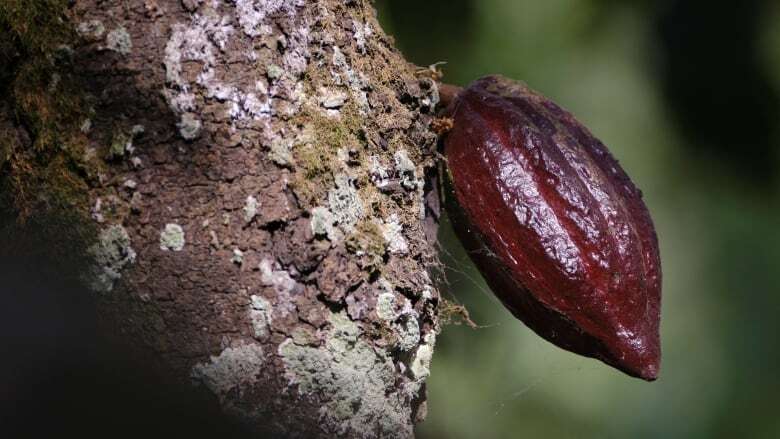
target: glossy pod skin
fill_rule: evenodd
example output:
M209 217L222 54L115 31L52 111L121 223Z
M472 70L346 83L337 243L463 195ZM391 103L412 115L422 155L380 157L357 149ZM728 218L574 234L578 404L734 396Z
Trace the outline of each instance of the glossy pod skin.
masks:
M566 111L523 84L497 75L481 78L459 93L448 111L455 124L443 141L448 170L445 202L458 235L494 293L513 314L541 336L564 349L598 359L630 375L651 381L658 377L660 361L660 319L661 267L656 233L641 194L604 145Z

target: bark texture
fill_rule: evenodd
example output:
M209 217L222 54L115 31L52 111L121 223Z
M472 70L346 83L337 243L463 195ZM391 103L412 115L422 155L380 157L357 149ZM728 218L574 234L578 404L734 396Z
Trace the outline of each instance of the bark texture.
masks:
M47 77L49 96L67 84L78 92L81 116L65 151L77 151L73 211L83 212L95 229L87 250L92 264L83 276L98 299L105 330L172 377L211 395L226 411L255 430L291 437L410 437L425 412L425 384L437 330L436 311L438 296L427 271L437 262L426 232L426 174L432 169L436 138L428 127L439 96L434 81L417 75L379 27L371 2L334 0L77 0L64 15L78 34L77 42L60 49L69 67ZM5 107L4 131L16 133L2 166L7 180L19 175L21 159L36 154L32 146L41 134Z

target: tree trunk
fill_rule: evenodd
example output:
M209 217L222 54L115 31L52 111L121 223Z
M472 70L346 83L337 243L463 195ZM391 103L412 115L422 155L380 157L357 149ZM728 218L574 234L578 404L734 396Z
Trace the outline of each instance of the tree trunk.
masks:
M81 275L97 298L103 330L154 367L218 401L224 411L254 429L288 437L411 437L414 423L425 416L425 384L436 334L438 294L427 272L436 264L427 178L434 164L436 138L429 126L438 97L436 84L405 61L379 26L371 3L363 0L77 0L62 13L78 36L67 46L51 45L43 75L32 75L34 58L15 57L15 80L5 95L0 124L6 139L0 148L5 194L23 218L71 212L90 263ZM78 103L65 114L53 115L63 101L63 95ZM40 79L46 88L29 85Z

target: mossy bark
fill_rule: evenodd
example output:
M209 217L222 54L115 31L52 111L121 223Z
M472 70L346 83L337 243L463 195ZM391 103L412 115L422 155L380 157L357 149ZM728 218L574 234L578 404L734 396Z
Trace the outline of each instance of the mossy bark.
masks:
M377 23L371 2L332 0L144 0L81 0L74 2L40 1L41 8L58 8L52 20L41 20L37 11L29 23L66 25L58 40L43 43L24 37L26 26L2 29L14 40L0 49L14 65L2 73L12 79L0 107L0 153L5 209L15 209L21 221L67 214L89 264L79 273L97 299L104 330L163 373L209 395L229 413L253 429L288 436L409 437L425 411L425 383L437 327L438 295L427 272L437 263L430 236L431 213L425 201L430 189L425 177L434 166L436 137L429 127L438 98L436 84L404 60ZM12 8L0 11L8 24L20 21Z

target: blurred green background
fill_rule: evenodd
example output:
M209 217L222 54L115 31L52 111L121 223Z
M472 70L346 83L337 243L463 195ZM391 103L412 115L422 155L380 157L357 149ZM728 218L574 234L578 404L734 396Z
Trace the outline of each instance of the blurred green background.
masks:
M780 287L780 98L780 2L756 0L729 2L694 0L656 1L573 0L381 0L377 2L382 23L408 58L421 66L444 60L445 81L462 85L484 74L497 73L523 80L569 110L606 143L644 193L655 222L660 242L664 277L662 323L663 360L660 380L652 384L629 378L597 361L569 354L542 340L510 315L493 297L445 223L441 231L442 257L447 266L448 297L465 305L481 329L448 325L439 338L429 381L428 419L417 429L420 438L687 438L780 438Z

